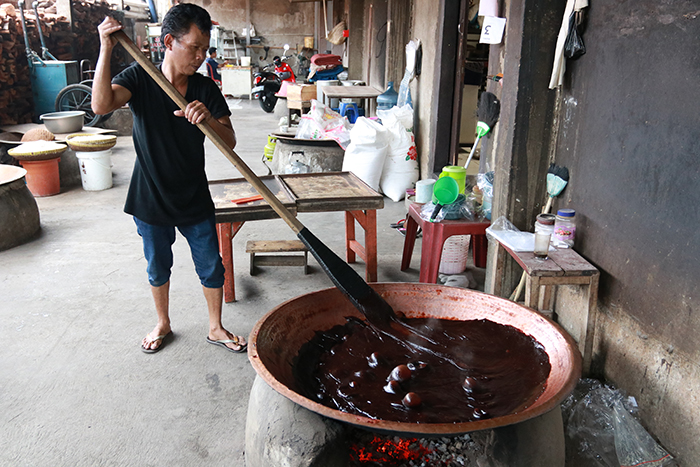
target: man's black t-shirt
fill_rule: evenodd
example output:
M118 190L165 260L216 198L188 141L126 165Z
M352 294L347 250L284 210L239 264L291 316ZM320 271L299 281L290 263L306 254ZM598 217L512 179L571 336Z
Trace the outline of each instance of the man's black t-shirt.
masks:
M205 170L204 145L205 135L184 117L177 117L172 113L179 108L145 71L140 65L134 64L115 77L111 83L122 86L132 93L129 103L133 116L133 138L137 156L124 210L128 213L149 224L167 226L195 224L206 219L214 213L214 206L209 190ZM231 114L225 99L215 83L210 79L197 73L189 77L185 99L189 102L196 100L202 102L216 119Z

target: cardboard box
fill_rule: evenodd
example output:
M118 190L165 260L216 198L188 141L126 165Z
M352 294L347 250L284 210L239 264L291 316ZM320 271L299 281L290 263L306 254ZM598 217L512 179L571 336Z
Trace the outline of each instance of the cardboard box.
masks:
M309 101L316 98L317 94L316 85L308 85L305 84L301 85L291 85L287 86L287 99L295 101Z

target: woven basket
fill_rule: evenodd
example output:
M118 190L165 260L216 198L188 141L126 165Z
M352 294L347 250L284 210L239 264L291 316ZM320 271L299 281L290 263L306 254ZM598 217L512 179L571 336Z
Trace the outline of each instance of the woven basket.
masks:
M23 161L40 161L53 159L60 156L67 148L66 144L61 143L42 141L36 141L24 143L14 148L8 150L8 154L18 160Z
M444 244L439 268L439 272L443 274L458 274L462 272L466 269L470 239L470 235L456 235L448 238Z
M66 138L66 143L70 146L72 150L82 152L88 152L103 151L111 148L116 145L117 139L115 135L99 135L84 133L70 134Z

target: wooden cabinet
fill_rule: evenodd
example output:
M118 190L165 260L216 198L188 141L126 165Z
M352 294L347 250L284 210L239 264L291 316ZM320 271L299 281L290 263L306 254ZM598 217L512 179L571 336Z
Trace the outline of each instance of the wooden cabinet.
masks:
M222 93L225 95L230 95L236 97L240 97L247 96L250 100L252 97L251 93L252 87L252 71L251 67L231 66L227 66L220 69L220 73L222 77Z

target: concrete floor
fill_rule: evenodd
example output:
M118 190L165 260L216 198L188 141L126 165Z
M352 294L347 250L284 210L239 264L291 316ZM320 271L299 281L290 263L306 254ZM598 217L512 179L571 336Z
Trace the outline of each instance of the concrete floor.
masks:
M244 432L248 395L255 374L245 355L232 354L205 342L208 313L185 239L179 236L174 246L175 260L171 282L171 320L176 339L160 353L148 356L139 350L140 341L155 323L155 313L147 281L141 243L131 218L122 211L135 155L131 137L121 137L113 151L113 189L89 193L78 186L48 198L38 198L42 229L39 237L28 243L0 253L0 395L0 440L0 465L25 466L50 465L92 466L103 465L208 465L244 465ZM270 220L247 223L233 241L237 302L224 305L224 324L233 332L247 335L256 321L275 305L295 296L332 285L315 260L307 277L296 267L263 268L255 277L249 276L245 242L250 239L292 239L296 237L281 220ZM405 217L404 203L385 199L385 208L378 212L378 278L383 282L418 281L420 241L417 242L411 270L399 271L403 237L388 225ZM239 141L237 152L259 176L267 173L260 160L268 133L277 130L277 117L263 112L256 101L230 102ZM341 257L345 254L343 213L300 214L300 220ZM211 180L238 177L237 170L207 140L207 172ZM355 266L364 276L364 263Z

